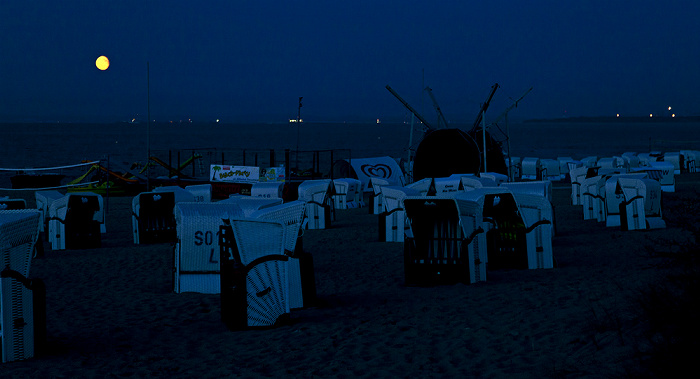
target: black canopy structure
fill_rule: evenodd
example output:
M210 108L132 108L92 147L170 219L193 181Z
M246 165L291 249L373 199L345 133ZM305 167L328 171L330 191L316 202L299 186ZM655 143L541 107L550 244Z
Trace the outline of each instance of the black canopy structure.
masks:
M483 155L481 147L483 138L480 129L472 133L468 133L460 129L451 128L434 130L427 133L416 149L413 168L414 181L430 177L445 177L455 174L477 174L483 171ZM507 167L499 144L486 132L486 154L488 171L507 174Z

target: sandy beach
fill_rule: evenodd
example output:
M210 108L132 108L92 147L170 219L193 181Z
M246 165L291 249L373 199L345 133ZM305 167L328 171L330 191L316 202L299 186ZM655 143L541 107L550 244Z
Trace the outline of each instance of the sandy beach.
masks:
M169 244L133 245L131 230L131 197L110 197L107 203L107 230L100 249L53 251L45 241L45 256L32 261L31 276L44 279L47 288L48 350L34 359L0 365L1 378L152 377L540 377L604 377L633 375L650 348L647 319L639 303L642 291L661 284L672 268L657 252L670 252L693 241L687 226L698 225L699 214L686 212L691 202L697 202L700 174L676 175L676 193L663 193L663 212L668 228L643 231L624 231L582 218L581 207L570 205L570 184L556 183L553 195L557 227L553 243L557 269L489 271L486 283L409 288L403 284L403 243L378 242L377 217L366 208L339 210L330 230L305 230L303 249L313 255L318 301L311 307L292 311L290 324L267 330L229 331L220 319L220 296L194 293L177 294L172 292L173 246Z

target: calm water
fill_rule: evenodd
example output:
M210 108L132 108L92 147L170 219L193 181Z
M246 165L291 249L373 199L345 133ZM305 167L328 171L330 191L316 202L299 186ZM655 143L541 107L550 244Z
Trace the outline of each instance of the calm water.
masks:
M346 124L342 123L316 124L312 123L296 124L159 124L150 124L149 142L151 150L162 159L168 161L167 150L207 149L221 159L221 153L226 151L225 160L231 159L230 164L241 164L239 150L260 151L262 156L270 156L263 152L268 149L285 150L348 149L355 158L379 156L406 157L409 143L410 124ZM511 155L525 157L555 158L559 156L569 156L577 159L590 155L607 156L618 155L628 151L647 152L651 150L676 151L683 149L700 149L700 124L695 122L599 123L556 122L530 122L509 124ZM147 154L147 124L45 124L0 124L0 167L7 168L45 167L78 163L82 160L108 159L115 164L128 165L134 162L144 161ZM419 137L417 132L414 137L414 146ZM336 155L335 159L346 157Z

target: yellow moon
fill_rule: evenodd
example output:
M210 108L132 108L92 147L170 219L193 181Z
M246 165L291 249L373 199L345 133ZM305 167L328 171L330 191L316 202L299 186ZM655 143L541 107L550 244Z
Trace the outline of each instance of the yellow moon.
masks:
M105 56L102 56L98 57L95 63L97 68L102 71L107 70L107 69L109 66L109 59Z

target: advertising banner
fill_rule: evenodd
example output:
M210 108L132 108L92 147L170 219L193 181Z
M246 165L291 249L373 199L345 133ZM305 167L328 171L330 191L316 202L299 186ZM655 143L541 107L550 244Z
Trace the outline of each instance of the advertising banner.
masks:
M210 165L210 179L213 181L240 182L255 182L259 180L260 176L260 171L259 167L247 166L214 165Z

